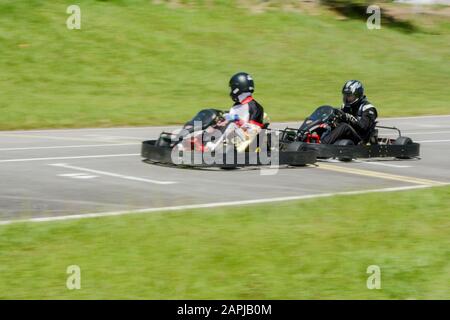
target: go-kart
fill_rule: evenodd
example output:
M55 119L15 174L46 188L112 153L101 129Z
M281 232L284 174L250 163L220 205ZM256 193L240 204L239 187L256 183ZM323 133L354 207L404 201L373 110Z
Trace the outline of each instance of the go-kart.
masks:
M373 125L368 135L365 137L356 145L352 140L344 139L336 141L334 144L327 144L321 143L322 136L328 128L334 129L339 123L343 121L341 110L328 106L321 106L314 111L302 124L298 129L288 128L282 130L281 138L281 143L288 143L288 149L294 152L297 147L303 150L316 150L318 158L336 158L342 161L348 161L359 158L379 158L390 157L400 159L408 159L420 156L420 145L413 142L411 138L402 135L400 130L395 127L380 126L377 122ZM379 137L379 129L395 131L398 135L395 137Z
M284 165L301 166L316 163L316 151L299 147L292 150L285 147L292 142L287 141L280 146L279 141L279 132L270 130L268 122L264 123L259 133L249 137L240 135L241 130L233 130L234 122L229 119L225 120L225 112L215 109L203 109L194 118L186 123L181 129L174 132L162 132L157 140L143 141L141 153L146 163L172 165L186 167L216 167L224 169L251 166Z

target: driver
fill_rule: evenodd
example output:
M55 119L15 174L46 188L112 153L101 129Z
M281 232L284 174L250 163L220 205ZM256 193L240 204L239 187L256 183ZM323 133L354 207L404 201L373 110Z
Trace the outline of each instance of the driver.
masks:
M255 89L253 78L248 73L240 72L231 77L229 83L231 99L235 102L229 111L229 112L224 115L224 121L218 123L218 127L224 128L224 138L229 139L233 139L238 150L244 149L263 128L264 116L264 109L253 97L254 87ZM206 146L213 149L216 144L210 142Z
M341 139L350 139L356 144L366 140L369 136L376 122L377 116L378 116L376 108L369 102L364 94L364 88L361 82L357 80L349 80L344 85L342 89L343 98L343 102L341 110L341 118L343 121L333 130L321 138L322 143L328 144L332 144Z

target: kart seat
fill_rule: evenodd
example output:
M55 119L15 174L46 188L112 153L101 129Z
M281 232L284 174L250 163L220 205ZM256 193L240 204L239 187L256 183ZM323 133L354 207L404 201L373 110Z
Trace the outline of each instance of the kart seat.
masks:
M379 122L375 121L369 131L367 135L366 139L364 139L364 143L377 144L378 144L378 129L376 129L377 123Z

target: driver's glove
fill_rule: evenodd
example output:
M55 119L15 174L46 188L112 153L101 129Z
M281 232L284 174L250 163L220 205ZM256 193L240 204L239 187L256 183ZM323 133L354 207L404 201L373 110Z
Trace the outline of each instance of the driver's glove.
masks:
M336 111L336 113L335 113L338 120L342 121L346 121L346 113L341 109L335 109Z
M239 116L237 114L233 115L232 115L228 113L227 112L224 116L225 120L230 122L237 121L239 120Z
M348 123L353 124L357 122L357 120L353 115L349 113L345 113L345 119Z

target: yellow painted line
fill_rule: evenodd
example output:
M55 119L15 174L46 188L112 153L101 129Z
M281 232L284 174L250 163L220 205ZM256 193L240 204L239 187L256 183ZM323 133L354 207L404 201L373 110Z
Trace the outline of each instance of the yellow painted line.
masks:
M400 175L396 175L377 171L357 169L353 168L337 166L338 165L323 164L319 164L318 168L342 173L359 175L383 179L399 181L418 184L425 185L444 185L447 183L432 180L413 177Z

